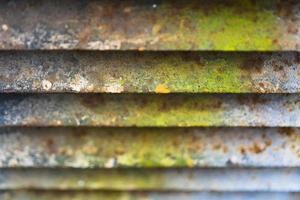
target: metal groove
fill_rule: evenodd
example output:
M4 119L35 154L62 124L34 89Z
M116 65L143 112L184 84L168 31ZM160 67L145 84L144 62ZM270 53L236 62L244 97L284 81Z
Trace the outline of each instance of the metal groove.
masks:
M281 95L277 94L259 95L247 94L241 95L231 94L174 94L162 95L124 94L120 95L98 94L87 95L71 94L42 94L38 95L34 94L2 94L0 97L0 126L110 126L123 126L121 127L136 126L142 127L149 126L165 127L172 126L247 126L254 126L258 127L269 126L273 127L300 126L300 121L299 106L300 98L300 94L287 94Z
M5 51L0 53L0 92L82 92L97 93L101 92L109 93L189 93L300 93L300 54L295 52L265 53L242 52L238 53L234 52L227 53L221 52L137 52L127 51L123 52L71 51L36 51L32 52L22 51Z
M221 51L248 50L299 50L299 18L300 6L298 1L291 0L287 1L268 0L260 1L243 0L211 1L203 0L174 1L169 0L161 1L116 1L60 0L44 0L36 2L32 0L16 1L2 0L0 4L0 49L94 49L101 50L108 49L163 50L217 50Z
M19 128L1 129L0 142L0 167L66 167L81 168L102 167L106 168L129 167L222 167L242 166L261 167L300 167L299 129L282 128L180 128L80 128Z
M274 200L298 200L300 197L300 193L285 193L275 192L271 193L263 192L246 192L234 193L226 192L222 193L204 192L163 192L121 192L99 191L68 191L64 192L58 191L23 191L18 190L16 191L4 191L0 192L0 200L51 200L55 199L74 200L78 200L82 199L89 200L121 200L145 200L143 199L152 200L215 200L254 200L252 199L259 200L271 199Z

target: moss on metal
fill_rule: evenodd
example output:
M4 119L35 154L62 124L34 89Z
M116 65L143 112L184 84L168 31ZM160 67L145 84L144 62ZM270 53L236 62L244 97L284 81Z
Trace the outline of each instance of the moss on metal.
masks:
M42 52L0 52L0 91L5 92L58 92L121 93L233 93L300 93L300 57L298 53L292 52L270 53L238 52L169 52L97 52L93 51L75 52L61 52L46 51Z
M277 50L299 50L298 26L299 4L275 0L268 0L263 2L248 0L233 0L221 1L217 0L207 1L188 0L184 2L171 0L163 1L109 1L65 0L62 7L61 2L56 0L44 0L37 3L28 0L13 4L2 2L0 8L0 24L2 28L0 35L0 49L95 49L99 50L116 49L157 50L208 50L231 51L260 50L264 51ZM12 11L16 14L11 15Z
M280 37L280 33L282 26L281 21L273 10L264 9L267 7L274 6L276 1L271 0L265 3L261 3L245 0L242 1L231 1L229 6L222 2L215 3L212 5L206 2L199 2L195 1L191 2L181 10L177 12L175 16L170 14L171 7L168 5L160 9L162 9L162 19L153 27L169 27L171 34L166 34L161 42L166 43L167 49L195 49L208 50L208 49L229 51L242 50L276 50L281 47L273 41ZM200 7L200 9L194 9Z

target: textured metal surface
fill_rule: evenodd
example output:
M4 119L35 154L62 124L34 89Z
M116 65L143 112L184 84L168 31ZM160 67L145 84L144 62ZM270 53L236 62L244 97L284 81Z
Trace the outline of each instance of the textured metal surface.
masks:
M300 197L299 193L269 193L263 192L247 193L232 193L228 192L223 193L203 192L195 192L191 193L185 192L133 192L120 192L98 191L69 191L65 192L59 191L24 191L6 191L0 192L0 200L51 200L55 199L72 200L121 200L176 200L254 200L264 200L268 199L277 200L298 200Z
M20 125L33 126L132 126L158 126L162 127L173 126L255 126L259 127L264 126L293 126L298 127L300 124L300 114L299 112L300 94L270 94L259 95L247 94L241 95L231 94L170 94L166 95L124 94L119 95L105 94L92 94L88 95L70 94L42 94L38 95L34 94L0 94L0 126L16 126Z
M283 128L279 129L271 128L213 128L207 129L192 128L188 129L178 128L99 128L17 128L5 129L1 128L0 143L0 167L73 167L77 168L100 167L110 168L119 167L205 167L260 166L270 167L279 166L300 166L300 149L299 145L300 137L299 129Z
M110 169L106 170L102 169L88 169L84 170L78 169L35 169L0 169L0 189L5 190L35 189L52 190L99 190L144 191L222 191L226 192L241 191L296 192L300 192L300 168L278 168L254 169L245 168L215 169L211 168L199 169L118 169Z
M195 199L200 200L289 200L300 199L300 52L300 0L282 0L150 0L0 0L0 75L0 200L50 200L54 199L73 200L169 200ZM128 50L124 51L106 51L102 50ZM98 93L123 93L119 94L102 94ZM156 94L152 93L175 93L171 94Z
M61 51L55 52L51 51L41 52L37 51L31 52L20 51L16 52L0 52L0 92L106 92L111 93L132 92L145 93L149 92L162 93L184 92L235 93L293 93L300 92L300 54L291 52L275 53L248 53L184 52L102 52L91 51L69 52Z
M96 49L100 50L107 49L170 50L287 50L299 50L299 14L300 6L298 1L290 1L266 0L262 1L242 0L228 0L224 1L214 0L188 0L184 2L168 0L162 1L121 1L114 0L110 1L68 0L42 0L37 2L33 0L16 1L0 0L0 49Z

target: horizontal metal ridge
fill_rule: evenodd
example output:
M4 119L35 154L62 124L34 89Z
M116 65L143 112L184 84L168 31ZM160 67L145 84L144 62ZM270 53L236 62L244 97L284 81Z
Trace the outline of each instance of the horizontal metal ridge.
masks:
M22 125L29 126L120 126L124 127L133 126L143 127L148 126L166 127L169 126L256 126L260 127L265 126L277 127L290 126L298 127L300 124L300 115L299 110L300 94L266 94L262 95L246 94L242 95L232 94L170 94L166 95L124 94L117 95L107 94L90 94L88 95L68 94L0 94L0 126L18 126Z
M72 0L42 0L37 2L29 0L17 1L2 0L0 4L0 49L95 49L99 50L110 49L163 50L219 50L223 51L246 50L299 50L299 14L300 6L298 1L283 1L271 0L259 1L245 0L211 1L203 0L199 1L187 0L185 2L168 0L162 1L118 1L114 0L106 1Z
M0 169L0 190L38 189L49 190L100 190L141 191L213 191L236 192L246 191L293 192L300 192L300 170L297 168L271 168L263 169L247 168L213 169L206 168L204 169L114 169L72 169L68 168L42 169Z
M268 199L277 200L298 200L300 197L300 193L284 193L276 192L272 193L266 192L244 192L236 193L226 192L222 193L208 192L133 192L99 191L46 191L18 190L16 191L0 191L0 200L51 200L55 199L74 200L121 200L119 199L126 200L186 200L251 200L264 200Z
M299 145L300 135L300 129L284 128L173 128L76 128L4 128L0 129L0 167L68 167L81 168L102 167L106 168L127 167L225 167L239 166L260 167L300 167L300 149Z
M227 53L223 52L134 52L130 51L112 52L82 51L5 51L0 53L0 92L87 92L121 93L125 92L140 93L229 93L300 93L300 54L293 52L272 53L234 52Z

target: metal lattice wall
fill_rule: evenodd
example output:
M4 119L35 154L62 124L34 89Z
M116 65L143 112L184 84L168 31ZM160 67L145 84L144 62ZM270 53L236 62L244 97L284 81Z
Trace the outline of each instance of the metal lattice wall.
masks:
M227 0L223 1L213 0L127 0L123 1L111 0L0 0L0 85L0 200L51 200L55 199L72 200L163 200L168 199L227 200L256 199L293 200L300 199L300 68L300 2L289 0Z

